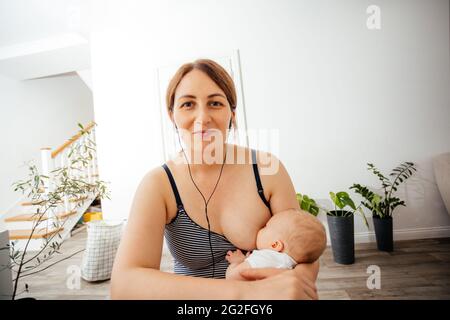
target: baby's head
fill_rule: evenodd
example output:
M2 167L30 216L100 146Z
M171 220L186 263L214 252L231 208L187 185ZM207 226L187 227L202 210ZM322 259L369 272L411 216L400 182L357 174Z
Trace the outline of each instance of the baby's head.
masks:
M294 209L288 209L288 210L276 213L267 223L265 227L260 230L257 235L257 249L269 249L285 253L292 257L298 263L311 263L318 259L323 252L326 246L326 235L324 227L320 221L315 217L308 213Z

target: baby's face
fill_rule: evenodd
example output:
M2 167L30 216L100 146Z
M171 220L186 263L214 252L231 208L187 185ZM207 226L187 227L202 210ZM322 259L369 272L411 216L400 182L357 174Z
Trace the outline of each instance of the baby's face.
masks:
M279 240L285 241L287 234L289 230L289 225L292 220L292 215L297 215L300 213L294 209L280 212L276 214L267 222L266 226L259 231L257 235L257 242L256 240L257 249L273 249L272 244Z

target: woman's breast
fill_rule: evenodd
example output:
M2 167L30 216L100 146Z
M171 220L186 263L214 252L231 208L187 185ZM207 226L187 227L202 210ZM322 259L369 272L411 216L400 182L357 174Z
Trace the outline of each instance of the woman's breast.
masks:
M225 214L221 215L220 220L221 227L224 235L230 242L238 248L248 251L256 249L256 239L258 231L265 226L270 217L270 212L264 204L262 206L256 205L252 207L241 202L241 207L229 211Z

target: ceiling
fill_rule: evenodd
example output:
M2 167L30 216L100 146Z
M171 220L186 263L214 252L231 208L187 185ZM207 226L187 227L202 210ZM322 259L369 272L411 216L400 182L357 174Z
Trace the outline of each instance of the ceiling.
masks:
M91 8L91 2L84 0L67 0L63 1L53 0L0 0L0 74L13 79L22 80L55 75L70 72L90 69L90 48L89 43Z

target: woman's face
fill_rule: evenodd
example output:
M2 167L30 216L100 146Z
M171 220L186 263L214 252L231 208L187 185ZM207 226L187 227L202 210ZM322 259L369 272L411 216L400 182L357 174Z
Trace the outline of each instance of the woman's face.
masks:
M171 119L177 127L184 142L192 151L197 150L204 150L206 146L213 142L213 145L222 147L226 140L226 136L230 121L234 115L231 110L227 99L224 93L216 83L209 78L207 74L197 69L193 69L182 78L175 92L173 112L171 114ZM218 141L218 137L223 140Z

